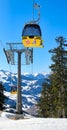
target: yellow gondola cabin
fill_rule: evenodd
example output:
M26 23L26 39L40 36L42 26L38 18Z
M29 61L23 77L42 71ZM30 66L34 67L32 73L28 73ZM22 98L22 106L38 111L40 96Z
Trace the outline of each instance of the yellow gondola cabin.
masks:
M11 89L11 94L17 94L17 87L16 86L12 86Z
M36 47L42 47L43 49L43 44L41 36L41 30L39 25L37 24L33 24L35 23L31 24L29 23L25 25L22 32L22 43L24 46L25 47L33 47L31 48Z

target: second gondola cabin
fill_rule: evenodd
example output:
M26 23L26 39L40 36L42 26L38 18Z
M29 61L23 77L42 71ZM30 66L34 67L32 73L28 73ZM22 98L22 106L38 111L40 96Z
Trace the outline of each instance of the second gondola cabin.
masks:
M12 86L11 89L11 94L17 94L17 87L16 86Z
M24 46L25 47L33 47L31 48L36 47L41 47L42 48L43 47L43 43L42 39L40 26L38 24L32 23L31 24L29 23L27 24L25 24L25 25L22 32L22 43Z

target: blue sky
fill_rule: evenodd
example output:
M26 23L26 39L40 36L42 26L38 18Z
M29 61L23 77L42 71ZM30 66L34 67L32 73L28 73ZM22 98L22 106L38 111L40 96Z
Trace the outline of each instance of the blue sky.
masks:
M55 38L59 36L62 36L66 38L67 40L67 0L34 0L34 2L39 4L41 5L40 14L41 15L40 20L40 25L42 33L42 37L44 42L44 48L34 48L34 55L33 60L34 58L33 68L33 72L44 72L49 73L50 71L49 66L50 66L52 62L51 59L51 55L48 51L53 48L57 46L56 41L55 43ZM22 39L21 38L22 30L25 23L31 20L32 20L33 6L33 0L0 0L0 69L9 70L7 71L17 72L17 65L13 66L12 65L8 65L5 55L3 51L3 47L7 48L6 43L9 42L21 42ZM23 64L22 69L22 73L27 72L32 72L32 65L24 66ZM35 10L35 19L37 16L37 10ZM23 58L22 61L23 63Z

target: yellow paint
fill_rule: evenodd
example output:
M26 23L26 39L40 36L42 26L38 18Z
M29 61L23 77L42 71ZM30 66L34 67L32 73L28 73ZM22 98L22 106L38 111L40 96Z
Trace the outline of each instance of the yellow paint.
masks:
M44 46L43 47L43 42L40 36L36 36L33 38L28 37L30 36L23 36L22 39L22 43L24 46L25 47L39 47L43 48Z
M11 91L11 94L17 94L17 91Z

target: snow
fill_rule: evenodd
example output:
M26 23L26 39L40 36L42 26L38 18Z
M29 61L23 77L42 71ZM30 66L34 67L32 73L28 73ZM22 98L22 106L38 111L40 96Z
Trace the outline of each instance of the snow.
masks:
M33 117L29 115L27 117L27 114L25 119L21 119L17 120L9 119L8 116L12 115L11 113L3 112L0 114L0 130L67 130L67 119L61 118L62 119L55 118L57 119L53 118L39 118ZM38 94L38 98L40 95L40 93L35 93L35 96L31 94L26 94L26 92L27 92L29 88L27 87L30 87L30 91L29 92L31 91L31 87L33 91L33 88L35 88L34 90L39 87L37 86L40 84L36 83L37 79L39 82L42 78L42 77L46 78L45 77L39 74L36 74L33 76L35 80L32 80L33 87L32 88L31 85L31 81L27 79L24 80L23 78L23 83L28 84L25 86L24 84L23 88L25 93L23 93L23 97L25 98L25 96L27 100L25 101L36 103L35 98ZM8 83L10 79L10 81L11 81L10 77L10 73L9 72L1 71L0 74L1 81L3 81L3 83L7 83ZM13 100L11 101L15 100L16 100L16 96L18 95L14 94L14 95L6 91L4 91L4 94L11 99ZM29 106L29 105L25 103L23 104L24 106L24 110L30 107ZM7 90L9 86L8 85L10 85L11 82L8 84L7 84ZM17 77L16 73L15 75L11 74L13 76ZM7 104L8 109L9 107L9 105L11 104ZM38 88L36 91L38 92ZM9 102L11 103L13 102ZM38 78L35 78L36 77ZM13 80L14 82L14 79Z
M23 105L23 109L25 109L25 110L29 108L33 105L36 104L39 98L39 96L41 92L42 88L42 84L44 81L47 75L44 71L43 73L36 73L30 74L32 73L26 73L23 75L21 75L21 84L22 92L22 96L23 102L22 100ZM12 73L8 71L2 70L0 70L0 81L2 82L5 89L4 93L7 98L6 102L5 103L6 107L8 105L11 107L15 107L16 104L17 97L18 96L9 92L11 92L11 88L12 86L16 86L17 84L17 73ZM15 104L15 105L13 105L11 104Z
M8 114L11 114L9 113L7 114L6 112L2 112L1 116L0 117L0 130L67 130L67 119L61 118L55 118L57 119L53 118L40 118L30 117L26 119L21 119L17 120L9 119L7 117Z

